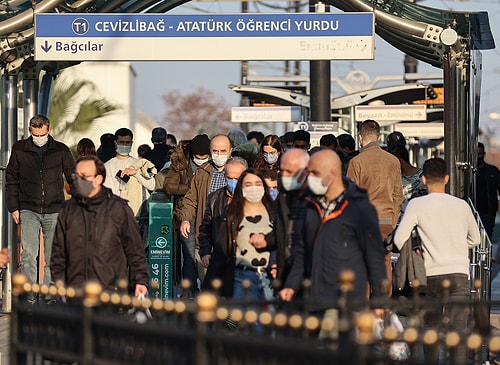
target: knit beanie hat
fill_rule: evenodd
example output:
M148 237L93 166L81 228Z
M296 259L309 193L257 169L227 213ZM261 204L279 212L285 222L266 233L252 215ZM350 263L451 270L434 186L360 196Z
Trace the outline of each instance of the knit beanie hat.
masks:
M190 151L191 155L197 154L200 155L210 154L210 140L206 134L196 135L191 141L190 144Z

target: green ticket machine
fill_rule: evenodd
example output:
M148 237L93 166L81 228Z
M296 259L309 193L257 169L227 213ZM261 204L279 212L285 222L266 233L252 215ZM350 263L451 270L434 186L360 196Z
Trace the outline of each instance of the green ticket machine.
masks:
M159 192L155 192L151 194L149 201L149 246L148 250L149 272L152 285L150 285L149 294L151 298L158 298L164 300L173 299L174 295L174 260L173 223L173 203L167 200L166 194Z

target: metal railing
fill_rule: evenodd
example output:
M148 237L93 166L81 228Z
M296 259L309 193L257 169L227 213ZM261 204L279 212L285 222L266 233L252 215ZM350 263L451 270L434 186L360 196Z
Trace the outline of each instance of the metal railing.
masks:
M479 214L471 200L469 198L468 202L472 210L480 231L481 243L472 249L470 255L470 268L471 284L475 283L476 281L480 281L481 285L479 289L473 285L471 287L471 291L474 295L478 289L479 298L484 301L489 301L491 298L491 269L492 249L492 245L481 220Z
M368 364L430 364L421 357L420 348L439 346L447 353L446 364L482 364L489 353L500 353L500 337L490 334L488 304L476 296L470 301L455 302L445 293L441 302L429 301L417 295L403 300L383 299L377 302L359 303L351 298L352 281L347 274L342 280L339 301L322 303L327 307L338 307L338 323L308 311L309 306L319 301L312 302L306 297L296 304L270 303L257 303L250 301L225 301L210 293L201 293L196 300L178 300L143 299L115 293L102 292L98 284L90 283L83 289L30 285L22 274L13 277L13 308L11 316L11 333L10 364L78 364L82 365L181 364L205 365L214 364ZM23 299L27 293L58 296L59 300L55 305L32 305ZM459 314L469 317L469 328L459 333L454 330L450 308L459 308ZM429 313L440 313L441 321L438 330L426 329L422 323L422 317ZM376 320L369 306L385 309L384 328L377 337ZM394 344L403 344L408 351L403 358L391 357L390 350ZM391 325L392 313L399 313L405 324L405 329L399 331ZM458 351L465 346L470 351L468 360L457 358ZM323 331L337 333L337 336L321 338L317 335ZM484 353L485 344L489 351Z

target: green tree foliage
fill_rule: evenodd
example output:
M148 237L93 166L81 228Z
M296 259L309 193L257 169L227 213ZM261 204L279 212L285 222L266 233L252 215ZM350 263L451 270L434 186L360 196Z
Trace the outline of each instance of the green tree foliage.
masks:
M96 91L96 87L91 81L85 80L63 79L57 78L54 84L49 112L49 118L51 121L52 134L54 138L63 140L68 136L74 134L82 134L89 130L95 120L108 114L120 108L120 106L114 104L103 98L95 98Z

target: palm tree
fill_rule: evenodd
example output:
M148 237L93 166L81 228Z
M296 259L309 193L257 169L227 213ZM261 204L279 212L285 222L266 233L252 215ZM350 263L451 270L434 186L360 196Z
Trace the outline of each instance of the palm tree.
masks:
M54 138L64 140L64 138L73 134L81 134L89 130L95 120L120 108L120 106L113 104L104 98L96 99L91 99L96 90L96 86L93 82L86 80L77 80L59 77L55 81L49 109L49 118L51 121L52 134Z

